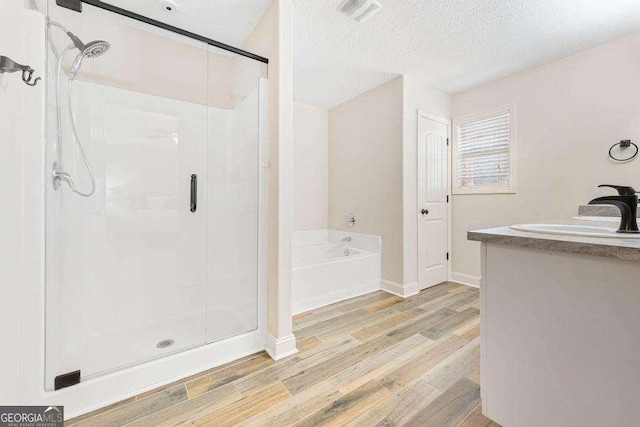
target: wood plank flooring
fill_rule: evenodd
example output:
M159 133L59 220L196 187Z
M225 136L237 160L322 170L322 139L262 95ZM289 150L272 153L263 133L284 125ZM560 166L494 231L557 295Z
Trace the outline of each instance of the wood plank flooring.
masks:
M71 420L65 424L76 426L163 426L186 425L211 426L451 426L469 427L498 426L481 414L479 376L480 339L478 290L454 283L447 283L425 290L415 296L404 299L382 292L376 292L294 316L294 327L299 353L275 363L264 351L224 365Z

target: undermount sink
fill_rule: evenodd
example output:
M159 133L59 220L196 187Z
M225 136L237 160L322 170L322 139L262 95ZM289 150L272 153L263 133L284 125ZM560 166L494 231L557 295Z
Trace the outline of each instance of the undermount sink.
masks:
M618 233L616 232L617 228L612 228L595 226L577 225L551 224L521 224L511 226L511 229L518 231L537 233L560 235L607 238L622 239L640 239L640 234L632 234Z

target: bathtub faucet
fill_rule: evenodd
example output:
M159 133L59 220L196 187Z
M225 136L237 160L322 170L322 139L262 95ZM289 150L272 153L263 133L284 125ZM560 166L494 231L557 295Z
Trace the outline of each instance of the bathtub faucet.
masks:
M350 237L345 237L341 239L341 242L346 243L350 243L352 242L352 238Z

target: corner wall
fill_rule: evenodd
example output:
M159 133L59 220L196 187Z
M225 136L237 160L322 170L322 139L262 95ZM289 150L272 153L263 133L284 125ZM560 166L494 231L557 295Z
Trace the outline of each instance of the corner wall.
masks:
M328 110L310 105L294 102L293 125L293 231L299 231L323 229L328 229Z
M402 178L402 151L403 135L402 106L403 88L402 77L400 77L329 110L329 203L328 228L382 236L383 267L382 272L383 279L401 284L403 279ZM346 218L349 213L354 213L357 219L355 226L351 228L346 226Z
M517 103L517 193L513 195L453 195L453 271L472 276L480 276L480 244L466 240L466 232L470 230L528 222L568 218L577 214L578 206L598 196L610 194L607 190L595 188L600 184L631 185L640 189L640 159L627 163L616 163L608 159L608 147L622 139L630 139L640 143L640 32L554 62L453 96L452 105L453 117L479 113L491 108L512 103Z
M269 178L270 182L269 205L269 248L267 298L267 324L268 334L271 341L285 339L282 343L270 343L277 347L290 349L278 355L272 353L277 349L271 346L270 354L275 357L280 357L287 352L295 352L295 339L292 332L291 297L291 272L292 160L291 155L292 141L293 69L291 7L291 0L274 0L245 42L243 49L269 58L269 82L270 93L269 108L270 116L269 125L270 151Z

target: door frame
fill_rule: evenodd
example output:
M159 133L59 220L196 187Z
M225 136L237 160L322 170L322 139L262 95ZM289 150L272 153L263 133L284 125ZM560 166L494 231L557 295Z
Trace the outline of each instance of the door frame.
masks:
M447 250L449 254L449 258L447 264L447 280L452 281L452 229L452 190L452 120L417 108L416 133L415 147L416 149L416 165L415 184L416 188L415 211L417 212L418 206L418 160L417 151L420 138L419 127L421 118L429 119L447 126L447 166L448 170L447 177L447 191L449 199L447 206ZM416 253L419 257L418 230L420 219L416 213ZM416 279L418 278L419 270L419 263L416 261Z

